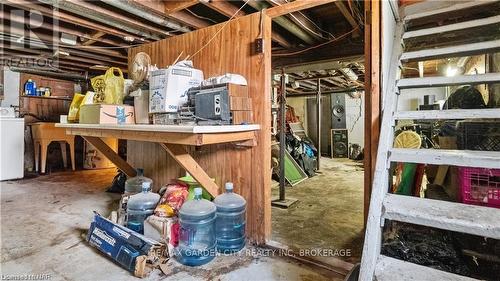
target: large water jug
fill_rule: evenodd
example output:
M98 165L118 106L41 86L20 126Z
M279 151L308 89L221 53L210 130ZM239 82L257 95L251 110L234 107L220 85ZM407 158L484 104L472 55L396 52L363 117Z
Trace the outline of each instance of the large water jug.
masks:
M160 198L159 194L151 192L151 182L142 182L142 192L131 196L130 197L127 203L127 227L139 233L143 234L144 230L144 221L148 216L152 215Z
M152 185L152 181L151 179L144 176L144 170L141 168L136 168L137 173L138 174L134 177L127 179L125 183L125 194L128 195L139 193L142 191L142 183L147 182L151 183Z
M222 253L227 253L236 252L242 249L245 244L245 222L246 202L243 197L233 192L233 183L228 182L225 186L225 192L214 199L214 203L217 209L216 228L216 232L217 250Z
M179 212L180 231L179 240L179 244L175 251L175 256L178 261L184 265L195 266L201 265L209 262L215 257L216 247L215 229L216 209L215 205L211 202L202 198L202 188L195 188L195 194L194 199L188 201L183 204Z

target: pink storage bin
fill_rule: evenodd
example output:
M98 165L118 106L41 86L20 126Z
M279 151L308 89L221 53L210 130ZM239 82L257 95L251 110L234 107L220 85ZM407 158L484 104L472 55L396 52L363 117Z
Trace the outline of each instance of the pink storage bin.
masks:
M459 176L460 198L462 203L500 208L500 169L473 168L471 167L459 167Z

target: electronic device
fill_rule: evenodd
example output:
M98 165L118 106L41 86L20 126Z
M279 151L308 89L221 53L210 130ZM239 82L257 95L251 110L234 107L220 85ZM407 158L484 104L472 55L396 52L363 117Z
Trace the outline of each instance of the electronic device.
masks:
M346 101L345 100L345 93L335 93L331 95L332 119L332 128L335 129L346 129L346 114L345 109L346 111L345 105Z
M346 129L332 129L331 132L331 152L332 158L348 158L349 154L348 138L348 130Z

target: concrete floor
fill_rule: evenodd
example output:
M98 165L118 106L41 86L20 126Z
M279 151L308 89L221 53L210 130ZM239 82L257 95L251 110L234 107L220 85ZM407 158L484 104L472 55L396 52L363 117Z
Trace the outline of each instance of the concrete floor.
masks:
M354 161L347 159L334 159L323 157L321 161L321 173L292 187L286 187L286 198L294 198L300 200L289 209L272 208L272 240L288 246L296 250L331 249L334 256L348 262L353 263L360 262L363 242L363 190L364 174L362 161ZM274 184L272 190L273 196L278 196L279 192L278 186ZM317 258L323 261L325 256ZM347 249L351 254L347 256ZM313 252L312 256L318 254Z
M35 178L15 181L1 182L0 192L1 208L1 271L2 277L24 274L48 274L52 280L139 280L88 245L84 238L91 221L94 210L106 216L116 206L119 195L104 192L114 176L114 169L94 171L61 172ZM247 247L247 251L240 256L220 256L207 265L195 268L183 266L174 261L170 261L171 272L165 275L157 269L145 280L344 280L330 271L312 268L289 259L268 256L258 252L261 248Z

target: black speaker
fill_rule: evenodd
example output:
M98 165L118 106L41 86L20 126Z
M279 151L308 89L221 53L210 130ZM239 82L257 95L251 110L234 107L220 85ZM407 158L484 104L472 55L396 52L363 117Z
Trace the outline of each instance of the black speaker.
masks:
M348 158L349 151L348 144L348 131L345 129L332 129L331 133L332 143L331 145L332 153L331 153L333 158Z
M333 93L335 94L331 94L331 98L332 118L332 129L346 129L346 120L345 93Z

